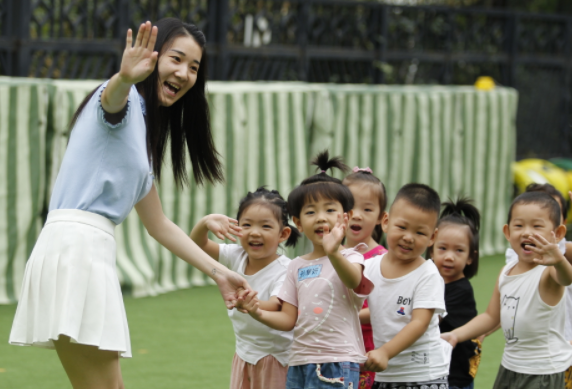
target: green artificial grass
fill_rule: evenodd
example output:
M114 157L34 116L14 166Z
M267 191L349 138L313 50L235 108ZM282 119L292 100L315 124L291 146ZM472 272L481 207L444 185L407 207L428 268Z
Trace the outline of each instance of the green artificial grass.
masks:
M221 298L215 286L178 291L159 296L139 299L124 298L129 321L132 344L133 359L122 359L121 365L126 388L149 389L163 388L176 389L182 388L223 389L228 388L232 358L234 351L234 334ZM0 389L24 389L31 388L54 389L71 388L57 357L55 351L35 348L10 346L7 342L16 306L0 306L0 332L4 341L0 343ZM501 359L504 342L501 330L484 340L482 359L475 387L481 389L491 388ZM481 258L479 275L472 280L479 312L485 311L499 272L503 264L504 256Z

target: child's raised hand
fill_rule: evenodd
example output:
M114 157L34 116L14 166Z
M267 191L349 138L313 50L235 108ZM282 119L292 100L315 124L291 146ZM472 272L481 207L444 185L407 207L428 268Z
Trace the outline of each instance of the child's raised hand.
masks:
M530 245L526 245L528 249L534 252L537 256L534 260L535 263L546 266L553 266L559 263L565 259L559 249L554 232L552 232L552 238L553 242L550 242L545 238L538 234L534 234L530 236L530 239L535 246Z
M153 27L148 20L146 23L141 24L134 44L132 44L132 32L130 28L127 32L126 41L126 47L123 54L119 75L124 82L131 84L135 84L147 78L153 71L157 62L158 52L154 51L158 31L157 27Z
M457 345L458 341L458 339L456 335L454 333L450 332L445 332L447 333L441 333L440 337L449 343L453 348Z
M223 240L226 238L236 243L236 238L231 235L239 237L243 236L240 234L241 229L238 225L238 221L224 215L218 214L212 214L207 216L206 221L206 226L208 230L214 233L219 239Z
M384 348L380 348L367 352L366 355L368 358L364 365L364 370L368 371L379 372L386 370L388 366L389 359L386 353L383 349Z
M349 221L347 213L344 213L343 218L338 213L338 218L334 226L330 232L328 225L324 226L322 243L326 254L332 254L337 252L342 241L345 236Z

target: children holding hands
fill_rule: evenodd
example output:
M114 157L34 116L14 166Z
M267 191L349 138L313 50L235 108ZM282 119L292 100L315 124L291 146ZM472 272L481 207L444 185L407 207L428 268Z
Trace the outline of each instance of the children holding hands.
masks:
M367 353L368 358L364 369L377 372L373 389L408 387L413 389L428 388L446 389L451 347L441 341L438 325L438 315L445 316L444 283L434 263L421 256L433 242L440 209L440 200L438 194L428 186L420 184L408 184L400 189L388 213L383 216L382 226L387 238L387 253L366 261L364 276L373 282L375 287L368 297L370 315L376 349Z
M277 254L277 249L281 243L286 242L286 247L295 245L300 233L288 224L289 219L286 202L276 190L270 191L261 186L253 193L249 193L240 202L236 220L223 215L214 214L203 217L192 230L190 236L205 252L225 266L243 276L257 293L260 306L269 311L278 311L282 303L276 297L284 281L290 261L286 256ZM285 389L289 349L292 341L292 330L276 330L266 326L235 310L227 312L232 322L236 338L236 353L233 360L230 389ZM234 242L239 238L241 244L218 244L208 238L209 230L221 239L227 238ZM238 301L236 305L239 309L243 301Z
M500 323L504 332L506 343L501 365L493 389L564 388L564 373L568 368L572 359L572 347L564 336L565 310L565 286L572 284L572 267L559 249L557 244L565 235L566 227L561 224L561 210L556 200L544 192L525 192L515 199L510 208L507 223L502 230L519 260L510 262L502 269L486 312L479 315L465 325L441 336L453 345L480 336L492 330Z

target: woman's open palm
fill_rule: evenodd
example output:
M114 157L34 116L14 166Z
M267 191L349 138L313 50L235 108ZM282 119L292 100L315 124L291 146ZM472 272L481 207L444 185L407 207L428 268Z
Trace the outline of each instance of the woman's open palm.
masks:
M123 54L120 71L119 73L123 80L130 84L135 84L144 80L152 73L156 65L158 56L158 52L154 51L158 31L157 27L152 27L151 23L148 21L140 26L134 45L132 43L132 33L131 29L128 30L126 40L126 47Z

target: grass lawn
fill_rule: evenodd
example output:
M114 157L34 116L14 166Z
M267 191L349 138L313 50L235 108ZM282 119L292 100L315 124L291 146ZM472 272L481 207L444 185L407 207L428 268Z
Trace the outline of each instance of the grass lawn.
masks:
M122 360L122 370L126 388L149 389L163 388L176 389L181 388L228 389L231 362L234 351L234 334L218 291L214 286L177 291L156 297L139 299L126 298L125 303L131 331L133 358ZM25 389L29 388L54 389L71 388L54 351L28 347L8 346L7 341L16 306L0 306L0 333L3 340L0 344L0 389ZM482 360L474 387L481 389L491 389L501 358L505 341L500 330L484 341ZM481 259L479 275L472 280L480 313L486 308L499 272L505 257L496 256Z

